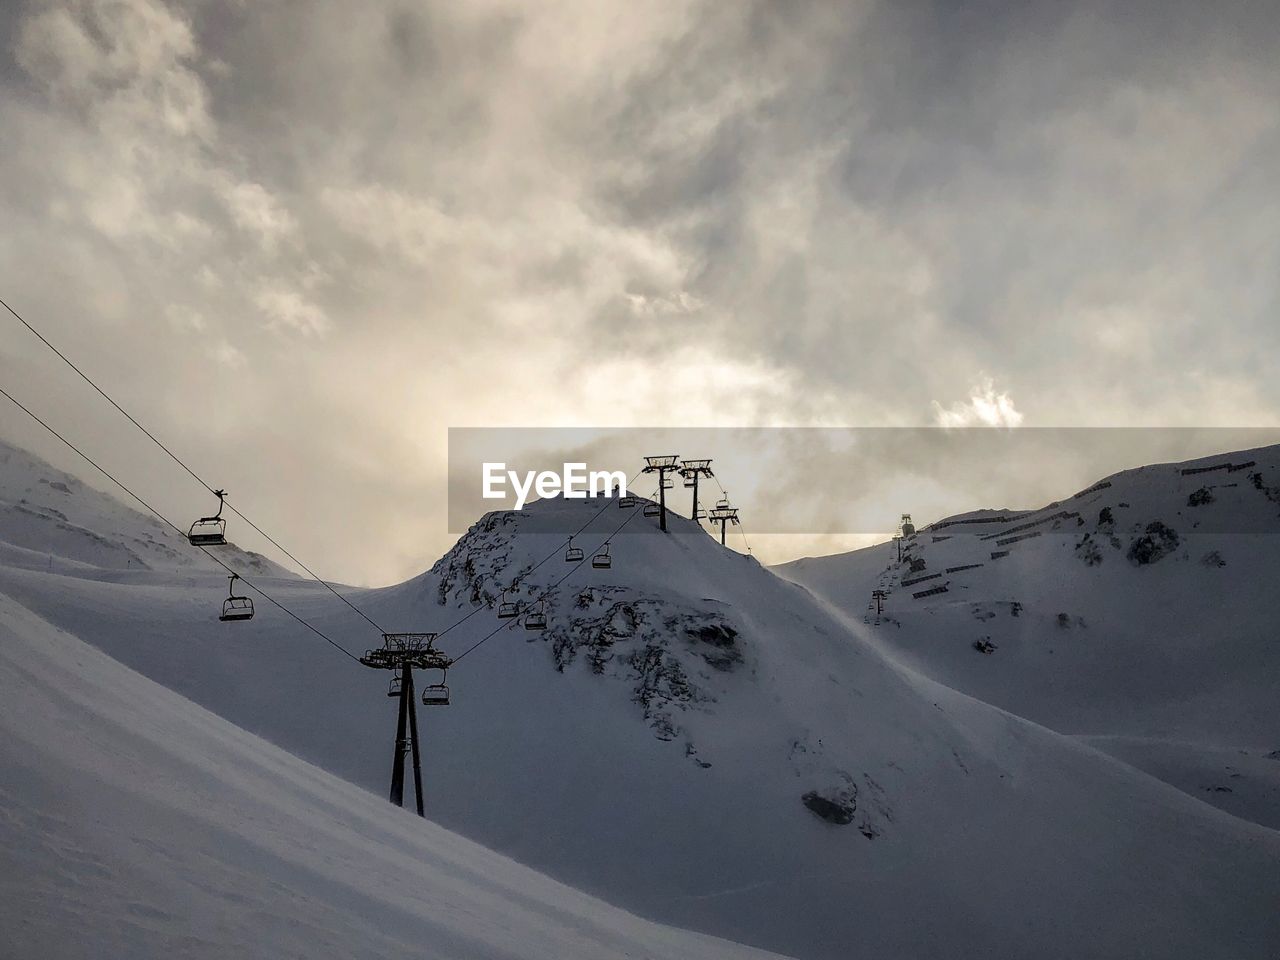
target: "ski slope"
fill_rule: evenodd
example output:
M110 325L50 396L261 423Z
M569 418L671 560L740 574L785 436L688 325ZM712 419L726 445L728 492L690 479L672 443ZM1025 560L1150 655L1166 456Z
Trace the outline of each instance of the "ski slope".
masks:
M409 814L231 725L0 596L0 956L7 958L227 958L334 957L595 960L647 957L747 960L767 954L640 920Z
M1280 824L1280 761L1268 755L1280 750L1280 645L1276 641L1273 582L1280 552L1280 448L1268 447L1175 464L1155 464L1103 478L1086 490L1034 511L986 510L936 521L906 541L906 563L898 565L894 544L783 565L776 572L807 587L854 623L895 662L1058 731L1075 735L1227 811L1274 827ZM1167 552L1140 562L1129 555L1135 544L1163 542L1146 531L1154 522L1177 534ZM868 603L877 587L890 592L879 623ZM972 644L985 640L996 646L989 656L977 652Z
M1122 691L1080 708L1095 724L1065 729L964 686L964 673L944 674L817 589L791 583L717 543L686 520L673 517L670 535L605 499L538 501L519 513L489 514L427 573L395 587L347 593L388 630L445 630L440 647L456 656L493 631L503 588L527 601L564 576L547 607L548 632L502 629L449 672L455 705L421 712L428 815L442 825L568 884L650 919L803 958L891 957L1272 957L1280 932L1280 832L1235 815L1123 759L1120 749L1075 734L1137 737L1145 727L1102 723L1124 712ZM228 627L215 621L223 584L216 575L159 569L129 576L88 563L56 572L0 563L0 590L16 603L235 724L378 796L386 795L394 720L384 675L359 667L268 607L252 622ZM357 653L379 641L372 629L316 584L282 576L262 580L271 593ZM612 536L612 570L564 564L562 530L580 526L587 556ZM891 577L883 555L852 555L834 580ZM1249 694L1221 708L1252 717L1260 703ZM1167 734L1212 738L1189 722ZM1143 695L1147 716L1158 716L1162 700ZM1001 664L1000 653L954 661Z

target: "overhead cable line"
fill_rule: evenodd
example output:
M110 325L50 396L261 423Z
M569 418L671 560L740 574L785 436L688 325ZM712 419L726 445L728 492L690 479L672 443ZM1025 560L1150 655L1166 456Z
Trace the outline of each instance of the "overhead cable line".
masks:
M0 304L15 318L64 362L115 409L154 443L177 464L211 494L220 496L220 500L236 515L319 583L336 596L380 633L386 632L382 627L301 561L222 496L184 461L100 387L69 358L5 301L0 298Z
M80 449L39 416L19 401L1 386L0 393L21 410L152 514L175 531L187 543L186 533L174 524L126 485ZM259 586L234 569L206 548L196 545L198 549L229 573L234 575L266 600L351 659L359 662L359 658L314 626L278 601Z

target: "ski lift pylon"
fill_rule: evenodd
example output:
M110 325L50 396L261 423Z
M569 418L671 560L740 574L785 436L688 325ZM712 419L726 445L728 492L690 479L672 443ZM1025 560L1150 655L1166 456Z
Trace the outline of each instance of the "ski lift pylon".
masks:
M218 510L214 515L198 519L191 525L188 535L189 543L195 546L201 546L222 545L227 543L225 535L226 521L221 515L225 499L225 491L220 489L213 492L218 497L219 505Z

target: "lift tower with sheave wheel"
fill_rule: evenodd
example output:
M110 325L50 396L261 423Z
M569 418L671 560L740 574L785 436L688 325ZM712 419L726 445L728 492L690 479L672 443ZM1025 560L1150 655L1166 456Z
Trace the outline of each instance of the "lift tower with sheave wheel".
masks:
M710 466L712 461L708 459L689 460L685 459L682 463L679 471L684 480L684 487L692 489L692 508L690 516L700 525L703 514L699 507L698 489L700 476L710 478L714 476Z
M399 708L390 794L390 802L403 807L405 756L411 754L418 816L424 816L424 807L417 719L414 691L413 669L441 671L440 683L430 684L424 690L423 705L449 705L449 692L444 680L452 660L434 647L437 633L385 633L383 647L366 651L359 661L367 667L394 671L389 695L399 698Z
M665 492L673 483L667 478L667 473L679 470L679 455L674 455L646 456L646 466L643 470L644 473L659 473L659 506L660 528L664 533L667 529L666 515Z
M710 510L708 515L711 521L720 523L720 542L722 546L726 544L726 529L729 524L736 525L740 523L738 516L738 508L731 506L727 498L723 498Z

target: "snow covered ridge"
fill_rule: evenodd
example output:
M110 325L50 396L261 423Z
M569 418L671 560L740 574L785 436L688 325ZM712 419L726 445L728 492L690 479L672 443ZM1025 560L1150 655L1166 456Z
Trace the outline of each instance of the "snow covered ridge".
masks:
M1186 518L1181 525L1184 533L1229 533L1252 534L1280 531L1280 446L1271 446L1179 463L1157 464L1127 470L1103 479L1061 501L1055 501L1037 510L983 510L940 519L921 528L916 535L939 536L944 529L947 536L971 535L987 539L1003 538L1036 528L1058 532L1087 527L1105 509L1104 526L1145 515L1153 523L1162 515L1171 522L1174 517ZM1214 505L1213 510L1193 510Z
M3 552L3 562L53 572L91 568L103 571L223 571L218 566L188 545L183 538L153 516L143 514L17 448L0 441L0 548ZM219 556L243 574L292 577L292 573L262 555L229 545L220 549Z
M1280 743L1237 761L1229 795L1190 786L1224 756L1266 739L1275 701L1260 698L1270 676L1260 617L1227 656L1169 628L1196 618L1169 613L1170 598L1192 597L1208 623L1222 614L1208 578L1241 569L1242 606L1262 610L1253 586L1271 582L1236 553L1222 569L1165 557L1153 564L1082 563L1071 544L1043 536L1007 545L1002 561L982 561L995 542L960 536L921 545L911 557L951 582L948 592L914 600L888 545L800 565L816 575L802 588L675 517L665 537L641 514L612 542L611 569L566 564L564 530L586 526L575 542L590 555L616 530L625 512L615 500L550 500L481 519L429 572L398 586L353 595L381 624L443 632L438 645L454 656L494 631L503 594L529 599L564 577L547 602L549 630L501 629L448 672L454 704L423 719L427 816L489 848L647 918L810 960L865 957L1267 957L1280 937L1280 834L1258 814L1266 799L1259 766ZM0 560L0 594L213 712L358 786L384 811L395 714L382 676L349 663L271 609L228 633L211 614L219 584L158 568L143 579L47 571ZM272 592L329 634L369 647L369 628L313 582L280 580ZM192 862L181 831L140 826L138 835L163 859ZM315 862L330 852L308 838L300 879L269 870L272 881L310 897ZM417 827L413 858L430 860L453 849L433 827ZM862 622L869 591L882 581L890 593L883 623ZM372 815L341 793L323 801L338 821ZM251 883L260 866L233 843L224 853ZM1184 763L1183 742L1225 744ZM163 766L163 776L183 786L195 776L188 767ZM206 818L243 800L215 792ZM56 700L51 681L25 680L40 698ZM985 656L971 646L984 634L997 648ZM1006 701L1024 688L1034 694L1014 709ZM148 726L147 698L131 696ZM1265 572L1276 557L1250 555ZM112 897L128 884L107 880Z
M630 684L632 697L661 740L674 740L681 732L673 714L716 702L716 678L705 669L721 672L742 668L749 643L722 604L709 598L683 601L658 592L640 592L629 585L634 573L620 571L620 583L611 572L594 576L592 583L553 592L543 603L550 628L539 638L550 646L556 671L563 672L581 657L593 674L610 676ZM496 512L480 519L430 571L437 578L436 597L439 606L476 604L494 607L505 599L529 608L545 591L547 581L560 573L557 561L540 572L532 570L538 558L527 550L530 536L555 543L554 537L524 532L530 519L510 512ZM565 505L549 499L537 502L535 523L556 525ZM617 496L587 500L586 507L595 512ZM701 535L686 522L678 533ZM696 746L685 742L687 756L696 757Z
M1034 511L983 511L943 519L904 539L901 565L891 545L841 556L804 560L778 568L869 628L886 652L946 684L1067 733L1087 735L1092 743L1224 810L1271 827L1280 827L1280 740L1280 713L1273 708L1280 667L1269 586L1280 564L1280 448L1268 447L1183 463L1155 465L1117 473L1068 498ZM885 590L884 613L878 617L869 601L871 589Z

